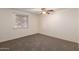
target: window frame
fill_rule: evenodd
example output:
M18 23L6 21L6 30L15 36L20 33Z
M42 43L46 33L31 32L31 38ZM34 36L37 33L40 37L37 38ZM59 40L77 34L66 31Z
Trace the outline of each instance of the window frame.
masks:
M29 23L28 19L28 15L18 14L14 15L16 16L15 21L15 27L13 28L18 29L27 29L28 27L28 21ZM25 23L26 21L26 26L25 27L23 26L22 28L22 24L20 28L17 24L17 17L21 17L19 16L24 17L26 17ZM21 22L21 21L20 20L20 22Z

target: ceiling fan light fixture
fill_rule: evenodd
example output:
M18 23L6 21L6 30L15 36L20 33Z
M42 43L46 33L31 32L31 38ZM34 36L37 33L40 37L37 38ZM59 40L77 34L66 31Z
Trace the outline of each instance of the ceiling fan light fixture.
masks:
M45 15L47 14L51 14L55 11L51 9L41 8L41 14Z
M44 11L42 11L42 14L48 14Z

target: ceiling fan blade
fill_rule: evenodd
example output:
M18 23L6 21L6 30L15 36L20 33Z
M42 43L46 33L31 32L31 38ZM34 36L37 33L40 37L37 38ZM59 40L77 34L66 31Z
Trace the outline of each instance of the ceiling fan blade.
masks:
M41 8L41 10L45 10L45 8Z
M48 10L48 12L53 12L55 10Z

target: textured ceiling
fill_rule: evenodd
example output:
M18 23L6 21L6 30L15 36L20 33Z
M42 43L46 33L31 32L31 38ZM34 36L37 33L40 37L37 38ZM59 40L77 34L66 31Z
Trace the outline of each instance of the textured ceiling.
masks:
M11 9L23 11L25 12L28 12L36 14L40 14L41 8L13 8ZM57 11L63 9L61 8L45 8L48 10L52 9L53 10Z

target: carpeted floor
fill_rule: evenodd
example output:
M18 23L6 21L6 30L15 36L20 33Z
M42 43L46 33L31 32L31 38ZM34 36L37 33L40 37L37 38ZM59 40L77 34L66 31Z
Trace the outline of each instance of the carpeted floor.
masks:
M73 42L66 41L61 39L56 38L47 36L42 34L36 34L32 35L20 38L8 41L0 43L0 51L78 51L78 44Z

